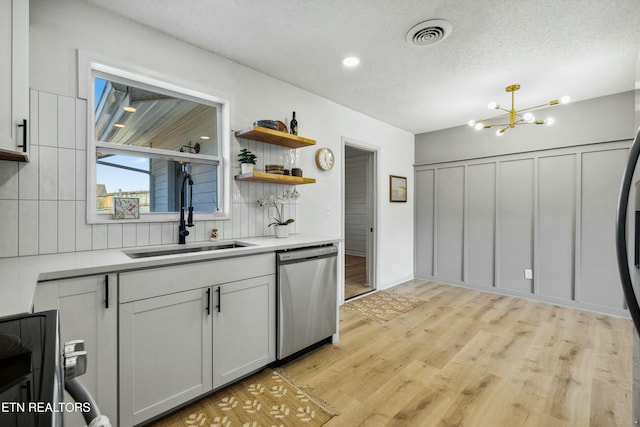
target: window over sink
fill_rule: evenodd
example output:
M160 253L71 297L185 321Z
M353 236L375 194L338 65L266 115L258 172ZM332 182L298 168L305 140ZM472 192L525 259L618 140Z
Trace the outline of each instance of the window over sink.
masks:
M89 112L88 116L87 223L113 222L114 197L138 198L139 222L177 221L184 175L188 173L193 179L192 201L195 220L209 220L226 217L228 207L229 175L229 102L221 98L144 76L96 63L91 63L88 96Z

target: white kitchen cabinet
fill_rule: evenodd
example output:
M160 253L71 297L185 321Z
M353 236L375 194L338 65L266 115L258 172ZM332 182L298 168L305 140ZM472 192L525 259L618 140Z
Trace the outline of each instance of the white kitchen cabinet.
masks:
M211 317L206 310L207 299L209 289L197 289L120 304L120 406L121 416L119 426L132 426L175 407L212 389L212 371L211 354L212 348Z
M129 426L140 423L165 412L181 404L267 365L275 359L275 255L270 253L257 255L155 268L121 273L119 277L120 295L119 349L120 385L120 426Z
M214 388L232 381L259 369L267 365L275 360L276 329L276 305L275 298L276 294L275 275L269 275L216 286L214 312L213 362Z
M28 157L27 148L27 130L29 87L29 0L0 0L0 160L17 160L26 161Z
M79 377L79 381L85 386L95 399L102 413L108 416L116 426L117 413L117 274L108 274L46 282L42 282L37 285L34 301L34 311L57 309L60 314L60 331L63 342L79 339L85 340L85 349L87 353L87 369L85 374ZM80 413L64 412L64 426L82 426L86 425ZM73 401L65 392L65 401Z

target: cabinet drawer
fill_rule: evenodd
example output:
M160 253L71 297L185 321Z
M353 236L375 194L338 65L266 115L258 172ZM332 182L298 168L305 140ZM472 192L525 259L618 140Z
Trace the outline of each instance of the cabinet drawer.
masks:
M271 252L266 254L254 255L186 264L178 264L171 266L120 273L119 277L120 293L120 303L122 303L204 287L271 274L275 274L275 254Z

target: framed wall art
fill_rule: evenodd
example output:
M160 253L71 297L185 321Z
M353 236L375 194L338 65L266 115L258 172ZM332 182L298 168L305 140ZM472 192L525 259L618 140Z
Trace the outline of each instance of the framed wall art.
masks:
M407 202L407 178L405 177L390 175L390 202Z
M118 220L127 219L139 219L139 198L130 198L114 197L114 219Z

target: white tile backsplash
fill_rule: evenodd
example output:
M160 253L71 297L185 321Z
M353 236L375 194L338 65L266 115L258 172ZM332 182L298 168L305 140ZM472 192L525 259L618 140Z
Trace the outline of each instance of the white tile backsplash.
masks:
M75 200L84 201L86 200L87 192L87 178L86 174L87 160L87 154L85 150L76 150L75 159L76 164L75 169L75 190L76 188Z
M178 239L178 219L174 222L87 224L86 175L87 102L83 100L32 90L30 94L30 163L0 162L0 232L3 237L0 241L0 257L7 257L177 243ZM217 228L219 240L258 236L273 235L273 229L266 226L270 221L267 210L256 205L257 198L272 194L279 197L288 186L259 183L237 182L233 179L230 220L196 221L195 227L189 228L188 242L209 241L211 228ZM284 162L283 158L288 149L259 142L232 138L231 162L234 175L240 173L236 158L241 147L246 147L258 155L257 169L264 169L264 164ZM291 207L291 216L295 218L295 207Z
M161 244L168 244L177 242L177 235L178 225L173 223L162 223L161 236Z
M44 254L57 253L58 249L58 202L54 200L39 200L38 219L38 229L39 253Z
M136 226L136 246L146 246L150 244L150 223L137 223Z
M36 200L19 200L19 217L18 232L19 240L18 244L20 256L37 255L39 252L38 244L39 240L38 236L39 232L38 215L39 207L39 202Z
M0 199L6 199L17 200L18 198L19 181L18 168L18 162L8 161L0 161Z
M86 150L87 126L87 111L86 107L87 103L86 100L80 99L76 99L75 102L75 148L78 150Z
M75 201L76 214L75 218L76 224L76 251L92 250L92 233L93 227L86 223L86 201Z
M18 200L0 200L0 222L3 226L2 238L0 238L0 257L9 257L18 255Z
M135 223L128 223L122 225L122 247L133 247L137 246L137 227Z
M58 149L53 147L45 146L39 146L39 200L58 200Z
M95 250L106 249L108 242L108 224L97 224L92 226L92 249Z
M19 166L18 178L19 192L19 199L24 200L38 200L39 194L39 173L38 169L39 161L39 150L37 146L32 145L29 154L30 161L26 163L20 163Z
M108 224L108 248L110 249L123 248L123 224Z
M62 96L58 96L58 145L61 148L76 149L76 114L75 99L73 98Z
M30 90L30 119L28 139L29 141L29 148L39 144L39 92L35 90ZM29 149L31 159L32 150Z
M162 244L162 223L149 223L149 245L158 245Z
M71 201L76 199L76 149L70 149L58 148L58 200L64 200Z
M39 145L43 146L56 147L58 146L57 140L58 136L58 107L57 96L53 94L44 92L39 92L39 103L38 107L39 125L38 129Z
M75 201L64 201L62 200L58 202L58 252L74 252L76 249L76 218L75 220L76 210Z

